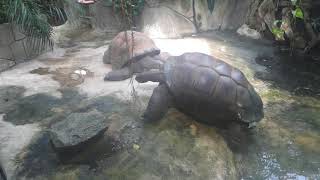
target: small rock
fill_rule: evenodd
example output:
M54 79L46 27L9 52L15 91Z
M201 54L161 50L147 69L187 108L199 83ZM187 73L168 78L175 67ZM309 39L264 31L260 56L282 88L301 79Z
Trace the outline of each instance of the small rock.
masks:
M0 72L4 71L14 66L15 64L15 62L10 60L2 59L0 59Z
M138 150L140 149L140 146L137 144L133 144L133 149Z
M52 109L51 107L51 111L57 113L63 113L65 110L62 108L57 107L53 107Z
M101 136L105 132L108 127L104 117L101 113L96 110L92 110L92 111L84 113L73 113L63 120L52 125L50 129L50 136L53 147L57 151L59 155L66 156L73 154L80 151L90 143L94 140Z
M190 128L191 132L190 132L192 136L196 136L197 134L198 129L196 125L192 124L191 123Z
M259 32L255 30L250 28L248 25L244 24L237 30L237 32L239 35L248 37L254 39L261 39L261 36Z

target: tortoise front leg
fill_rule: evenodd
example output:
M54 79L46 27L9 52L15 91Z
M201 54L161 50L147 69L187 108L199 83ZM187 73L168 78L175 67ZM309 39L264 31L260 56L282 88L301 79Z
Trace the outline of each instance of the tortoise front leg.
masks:
M155 88L152 95L150 100L149 101L146 111L143 116L146 121L156 121L160 119L165 115L169 108L170 108L172 99L167 86L164 84L160 84L159 86Z
M130 78L133 74L129 67L125 67L123 68L118 70L114 70L110 72L104 77L104 81L119 81L124 80Z

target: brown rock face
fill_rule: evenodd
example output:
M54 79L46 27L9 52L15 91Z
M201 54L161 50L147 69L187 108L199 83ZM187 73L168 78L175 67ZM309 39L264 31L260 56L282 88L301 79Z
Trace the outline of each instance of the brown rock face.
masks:
M103 61L106 64L111 64L113 69L120 69L130 61L136 61L146 56L153 56L157 55L161 52L160 51L156 46L152 39L142 33L133 31L127 31L123 32L120 32L112 41L108 49L104 54Z

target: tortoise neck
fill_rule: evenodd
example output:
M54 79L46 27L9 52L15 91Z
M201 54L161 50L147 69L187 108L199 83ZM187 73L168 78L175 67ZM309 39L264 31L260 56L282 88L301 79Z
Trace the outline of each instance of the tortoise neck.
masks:
M165 75L163 71L155 70L151 70L153 71L150 71L142 73L136 75L136 80L141 83L150 81L155 82L164 83L165 81Z

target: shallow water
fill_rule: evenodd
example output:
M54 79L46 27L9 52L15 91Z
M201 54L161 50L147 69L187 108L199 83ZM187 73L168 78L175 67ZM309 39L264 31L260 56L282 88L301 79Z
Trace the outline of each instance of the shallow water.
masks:
M298 65L287 63L290 58L277 54L270 43L250 40L227 33L209 33L196 37L172 40L168 39L159 39L155 40L160 49L176 55L189 51L196 51L210 54L226 61L242 70L262 97L264 104L265 117L253 130L238 137L233 137L238 135L201 124L173 109L159 122L149 123L143 122L140 118L156 83L138 84L134 83L138 98L133 98L129 80L120 82L102 82L103 76L111 67L102 64L102 56L109 43L108 39L95 42L97 38L73 41L71 46L66 46L53 53L49 53L34 60L20 65L9 71L0 74L0 114L2 114L0 121L0 157L11 179L147 179L253 179L320 179L320 101L317 90L319 82L317 71ZM47 129L53 123L60 120L74 112L85 112L95 109L106 115L109 127L103 137L67 162L62 162L50 146ZM75 81L67 75L80 68L84 68L91 72L90 76L83 76L80 81ZM25 139L14 132L25 128ZM38 82L27 83L33 79L37 79ZM4 127L12 133L5 132Z

